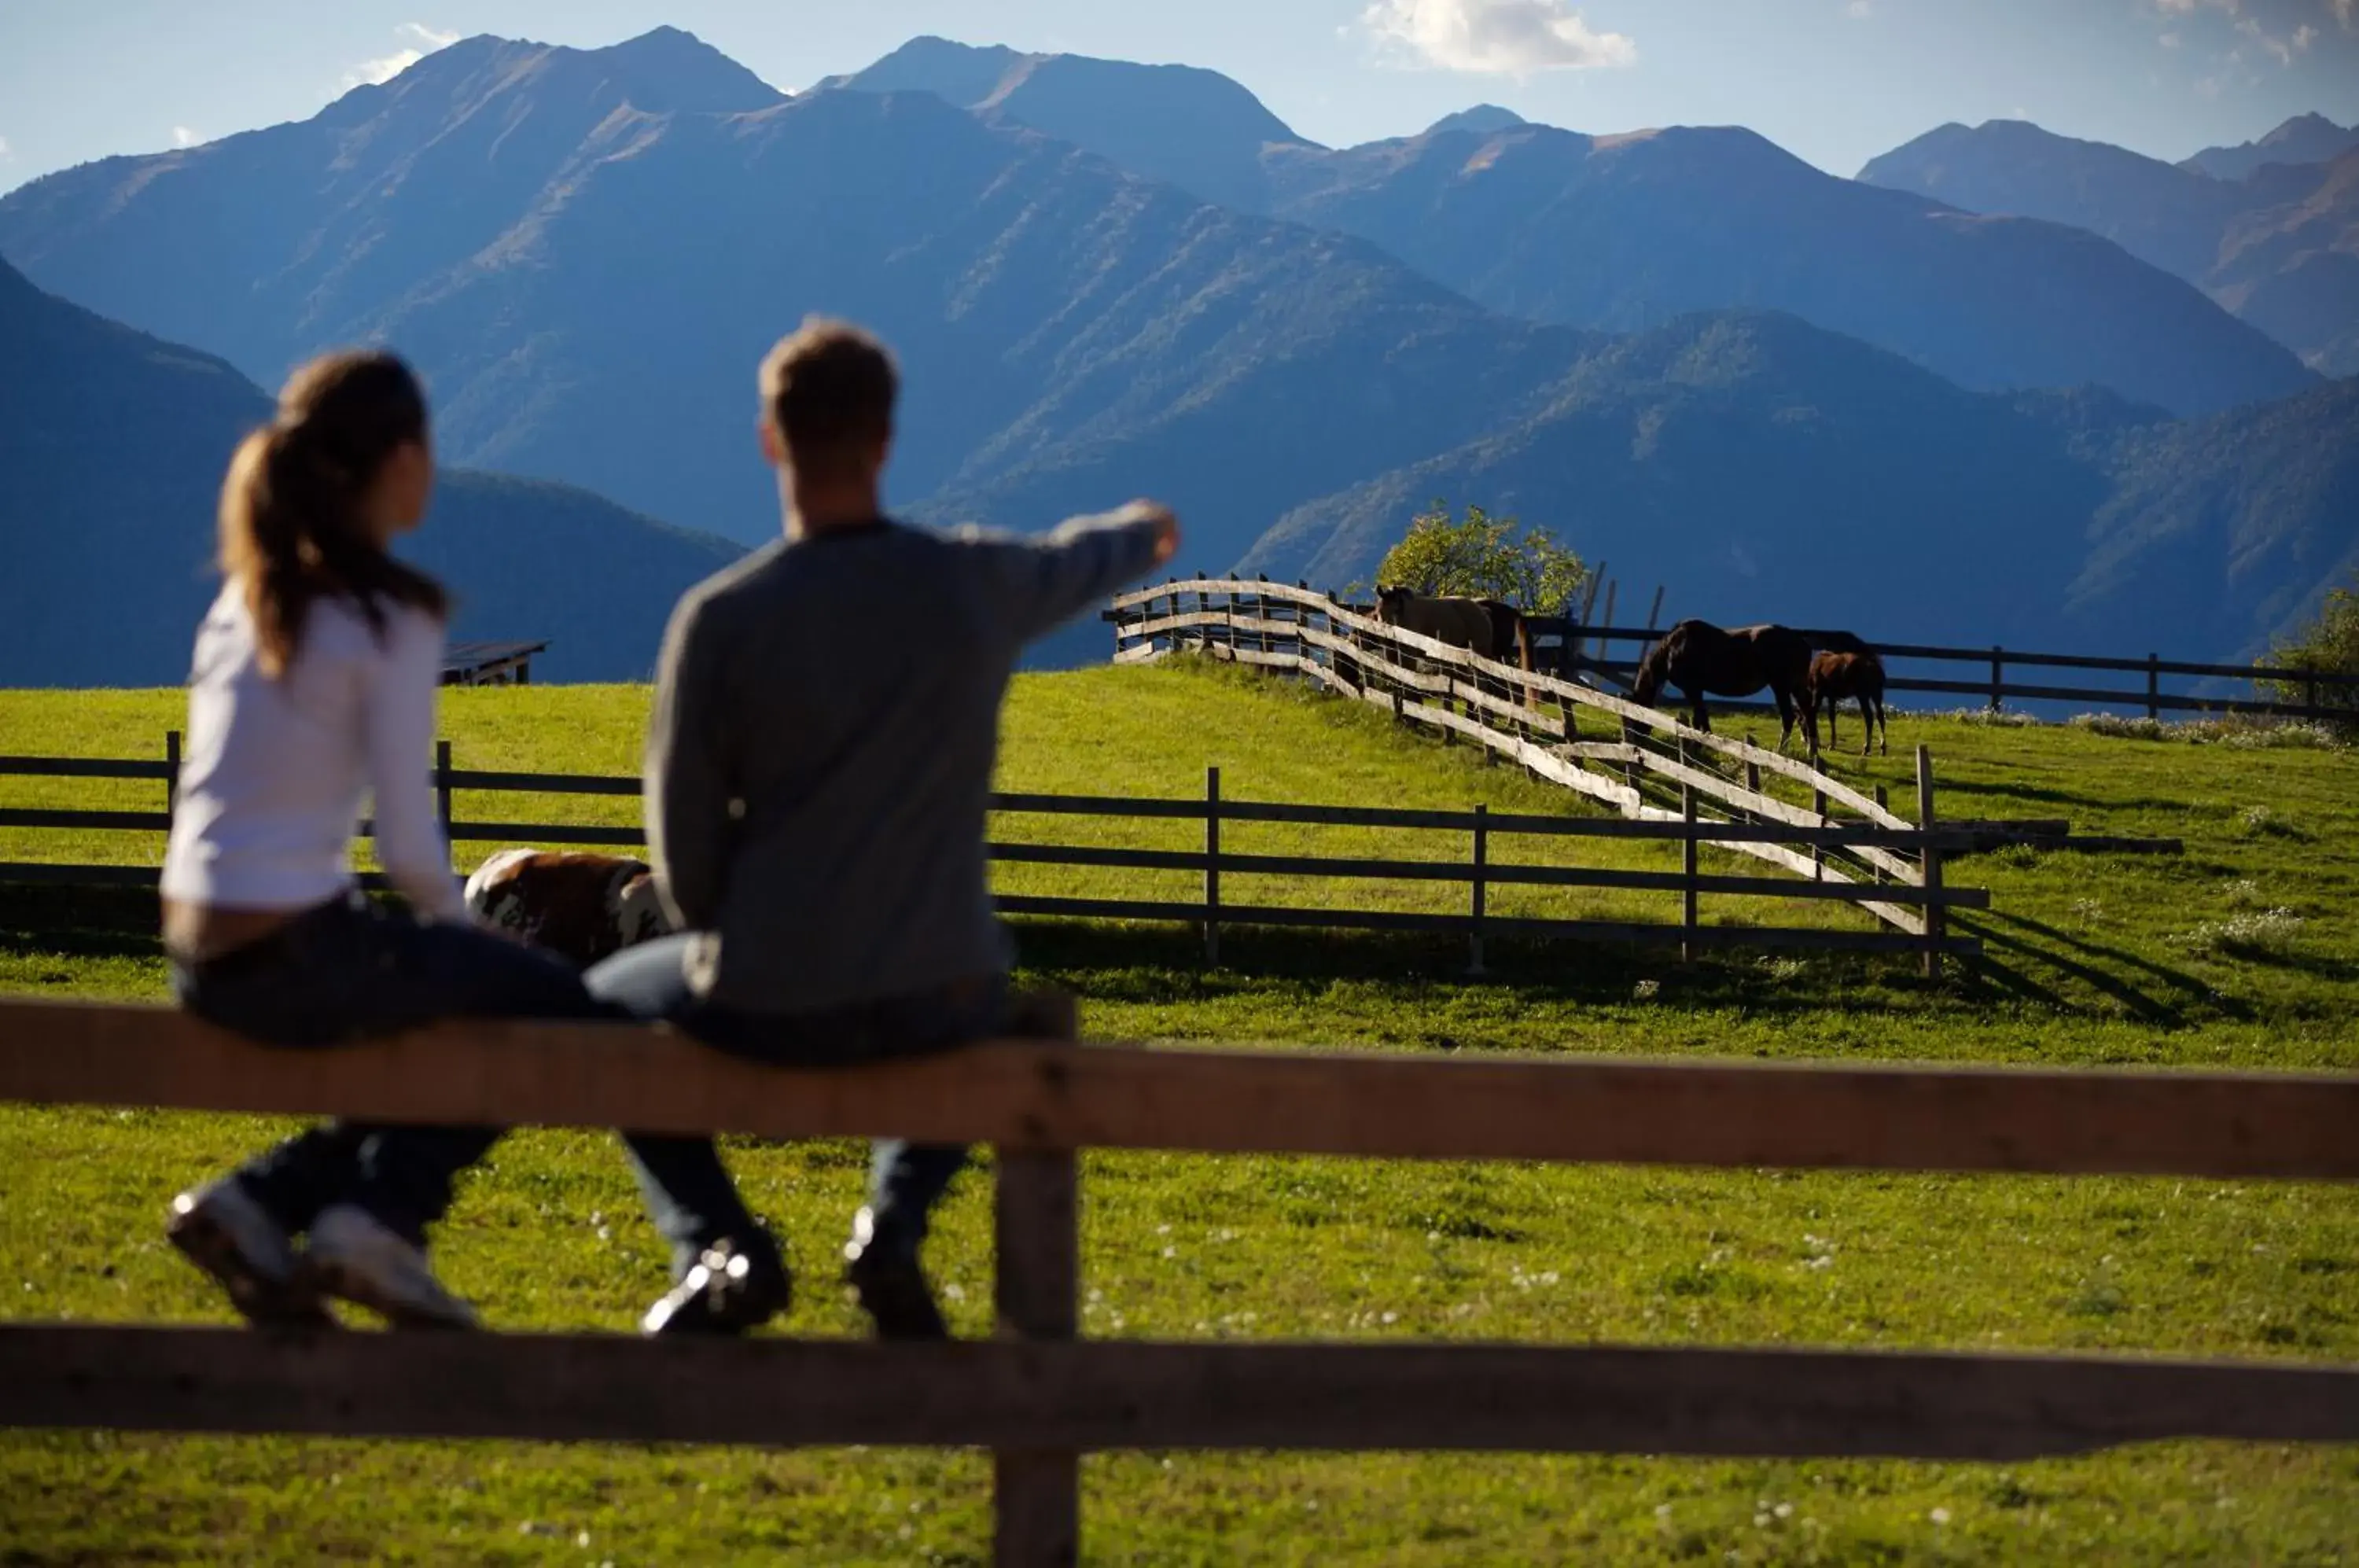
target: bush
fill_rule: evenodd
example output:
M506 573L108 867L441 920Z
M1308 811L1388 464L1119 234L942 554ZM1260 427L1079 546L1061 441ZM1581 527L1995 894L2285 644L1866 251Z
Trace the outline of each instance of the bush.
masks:
M2352 587L2330 590L2317 620L2288 641L2278 644L2266 659L2267 665L2283 669L2359 679L2359 578ZM2276 701L2315 705L2334 712L2329 723L2344 735L2359 733L2359 685L2320 682L2313 691L2310 682L2298 679L2256 681L2260 689Z
M1437 500L1430 509L1412 519L1407 533L1386 554L1377 568L1376 583L1385 586L1407 586L1422 594L1497 599L1530 614L1550 615L1563 614L1587 582L1589 572L1577 553L1559 544L1548 528L1524 527L1515 517L1493 517L1481 507L1469 506L1462 519L1453 521L1446 503Z

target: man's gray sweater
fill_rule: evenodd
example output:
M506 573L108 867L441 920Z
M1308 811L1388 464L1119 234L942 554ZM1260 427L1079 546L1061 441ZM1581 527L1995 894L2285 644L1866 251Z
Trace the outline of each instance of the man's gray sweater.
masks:
M1146 572L1154 561L1155 524L1082 517L1040 538L927 531L886 521L770 545L689 592L674 614L664 643L646 767L647 823L666 902L681 929L700 932L688 966L692 986L713 1005L756 1013L801 1013L902 995L1006 970L1012 950L989 906L984 844L1001 700L1022 646Z

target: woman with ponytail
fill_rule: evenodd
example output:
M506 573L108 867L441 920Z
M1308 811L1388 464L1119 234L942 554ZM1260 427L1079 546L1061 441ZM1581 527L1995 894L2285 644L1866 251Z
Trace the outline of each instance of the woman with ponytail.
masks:
M289 380L272 424L248 436L233 459L219 508L223 588L199 631L190 681L190 741L162 880L164 932L177 996L191 1013L268 1044L321 1047L452 1016L592 1017L601 1013L564 964L470 925L429 780L447 600L438 583L389 554L390 542L423 519L433 480L426 404L412 373L390 354L354 351L316 360ZM473 1313L436 1280L425 1257L425 1230L449 1205L451 1180L499 1136L493 1128L375 1127L339 1123L305 1132L174 1203L168 1236L254 1322L328 1324L327 1296L353 1301L404 1324L466 1326ZM397 913L363 897L350 869L350 847L364 797L373 798L377 855L408 910Z

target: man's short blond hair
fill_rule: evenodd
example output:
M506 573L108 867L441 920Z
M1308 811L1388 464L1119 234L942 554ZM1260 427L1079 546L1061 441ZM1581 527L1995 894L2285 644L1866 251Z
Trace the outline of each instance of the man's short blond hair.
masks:
M771 350L761 368L760 387L766 414L794 467L812 473L839 469L891 437L898 375L889 351L873 335L850 322L812 315Z

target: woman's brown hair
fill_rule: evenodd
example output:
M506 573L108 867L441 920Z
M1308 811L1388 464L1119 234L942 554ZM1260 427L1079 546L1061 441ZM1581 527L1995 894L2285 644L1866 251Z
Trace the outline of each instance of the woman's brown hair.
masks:
M219 509L221 568L243 591L256 630L260 666L267 676L280 675L299 651L310 608L322 597L348 597L381 634L385 603L417 607L441 620L448 615L447 595L439 582L387 554L370 529L364 505L386 461L404 444L426 442L427 406L417 379L401 359L382 351L353 351L324 355L298 370L283 389L275 419L242 441L228 470Z

